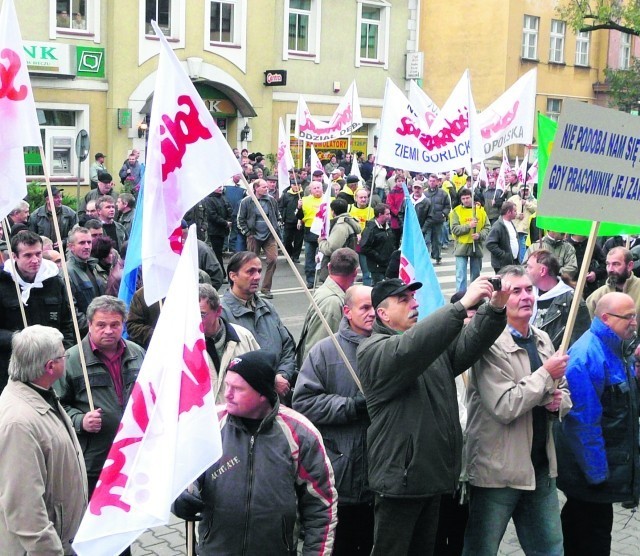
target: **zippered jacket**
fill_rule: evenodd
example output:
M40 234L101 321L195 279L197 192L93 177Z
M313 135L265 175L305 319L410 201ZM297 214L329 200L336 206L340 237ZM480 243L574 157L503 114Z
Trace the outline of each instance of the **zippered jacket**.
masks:
M221 430L223 455L197 481L201 497L205 505L199 527L199 555L204 556L215 555L242 556L249 555L274 556L291 556L297 554L296 520L300 521L304 534L303 555L310 556L331 555L333 548L334 531L337 521L337 496L332 468L325 451L320 433L304 416L276 402L272 412L263 420L255 434L251 433L240 418L228 414L225 407L220 405L218 414Z
M402 335L376 321L372 336L362 343L357 352L357 362L371 423L367 435L370 487L374 492L390 497L423 498L456 491L461 467L462 434L459 422L455 376L466 370L489 349L506 325L505 313L496 311L485 303L467 325L463 327L466 311L463 305L459 302L446 305L423 319Z

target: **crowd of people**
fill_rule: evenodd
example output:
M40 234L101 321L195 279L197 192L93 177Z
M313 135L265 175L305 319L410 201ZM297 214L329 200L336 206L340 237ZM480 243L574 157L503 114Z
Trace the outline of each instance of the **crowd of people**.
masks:
M427 176L377 166L372 154L358 164L358 156L331 157L324 172L304 168L291 172L289 185L281 194L260 153L237 152L243 171L187 212L182 230L196 223L200 274L198 295L213 393L218 404L224 454L172 505L175 515L199 523L198 554L438 554L495 555L511 518L525 554L609 554L615 501L635 508L640 494L637 319L640 303L634 243L613 237L597 247L589 263L584 299L580 299L567 353L558 351L568 324L577 274L585 254L585 238L552 231L537 235L533 189L510 172L504 190L496 189L496 174L490 171L486 185L461 171ZM119 173L123 191L117 194L102 153L96 153L95 184L76 211L64 205L61 189L51 191L62 240L56 240L49 203L30 214L26 201L10 212L0 279L0 544L7 554L72 554L72 540L101 472L161 312L160 304L145 305L142 282L128 309L117 293L139 185L136 153L127 158ZM458 293L446 305L419 321L416 293L424 284L399 280L398 269L403 223L411 202L435 265L452 241ZM270 301L278 255L277 235L300 270L324 319L309 306L298 343ZM311 230L327 186L333 188L331 230L315 235ZM57 257L66 257L73 303L69 300ZM480 276L485 246L497 276ZM558 489L568 498L561 510ZM247 195L245 180L256 196ZM74 334L74 316L81 336Z

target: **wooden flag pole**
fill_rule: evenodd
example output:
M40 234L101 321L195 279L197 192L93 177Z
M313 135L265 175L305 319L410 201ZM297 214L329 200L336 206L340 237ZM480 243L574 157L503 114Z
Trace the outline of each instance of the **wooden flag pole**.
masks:
M58 248L61 258L62 267L68 300L70 307L71 315L78 346L79 355L88 399L89 406L91 411L95 410L88 376L85 358L82 347L82 338L80 334L75 305L73 300L73 296L70 284L70 279L66 260L58 221L52 193L47 161L46 160L44 151L42 146L39 147L44 173L46 186L48 194L47 197L52 216L52 220L54 227Z
M342 348L335 337L333 331L321 311L308 288L306 286L306 282L302 277L296 266L286 250L280 238L263 209L251 186L247 182L243 174L242 179L249 193L249 194L260 214L264 220L282 252L304 292L332 341L338 353L343 360L347 368L358 388L362 393L362 387L359 379Z
M561 344L558 351L563 354L567 352L575 323L579 306L582 299L582 294L586 281L586 277L588 273L589 265L595 247L600 221L593 221L587 242L582 264L574 292L571 306ZM555 381L556 386L559 381Z
M3 219L4 234L9 253L10 258L12 262L16 276L17 276L17 267L16 262L13 256L13 252L11 247L9 233L10 229L7 218ZM14 284L19 304L22 319L24 328L28 326L26 315L23 302L22 303L21 293L17 279L13 277Z

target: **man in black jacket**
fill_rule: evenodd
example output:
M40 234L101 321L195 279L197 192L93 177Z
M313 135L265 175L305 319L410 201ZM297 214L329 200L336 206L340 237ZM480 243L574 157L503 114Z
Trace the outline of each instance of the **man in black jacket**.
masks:
M391 216L389 207L385 204L379 203L374 210L374 218L366 223L361 239L360 244L361 253L365 255L367 260L367 265L372 277L372 282L374 285L384 279L391 255L395 249L395 240L389 225Z
M13 259L5 262L4 270L0 272L0 391L5 388L8 378L8 365L11 353L11 339L14 332L24 328L19 305L23 304L28 325L39 324L56 328L64 335L63 343L66 349L75 344L70 306L63 281L59 274L59 270L55 263L42 259L42 238L32 231L23 231L14 235L11 240ZM15 282L19 285L21 301L17 297Z
M357 362L371 424L368 430L369 485L375 496L375 532L372 556L394 554L433 554L441 495L455 492L461 467L462 434L459 421L455 377L471 366L494 342L506 325L505 305L511 291L506 283L503 291L495 293L487 277L481 277L472 282L460 301L445 306L418 322L418 304L413 295L422 283L405 284L399 279L386 280L375 285L372 292L372 303L376 311L376 322L371 336L357 350ZM468 325L463 327L468 309L485 298L491 301L481 307Z
M503 203L500 212L501 216L492 226L486 242L486 248L491 254L491 263L494 270L497 274L504 267L515 264L518 264L517 260L518 254L518 234L512 221L517 216L517 211L514 203L508 201Z
M526 263L527 274L536 289L536 303L532 324L547 333L556 349L560 347L568 319L574 294L574 290L559 278L560 266L556 257L550 252L543 249L532 253ZM572 333L570 346L587 331L592 323L585 301L581 299Z
M267 265L262 284L261 293L266 299L272 299L271 288L277 262L278 247L275 239L266 222L257 208L254 201L251 197L246 197L240 204L237 220L239 230L246 237L248 250L258 255L263 251L265 255ZM253 184L255 194L273 229L278 230L280 217L276 200L268 194L268 183L262 179L258 179Z
M232 208L230 204L223 195L223 186L219 185L206 199L205 207L207 215L208 224L207 231L212 248L221 267L224 272L224 266L223 251L225 239L231 229L232 219Z
M289 188L285 189L278 202L280 212L283 223L284 231L283 243L288 253L295 263L299 262L304 235L304 228L302 224L302 212L301 187L296 180L291 180Z
M436 264L441 264L441 247L442 231L451 209L451 201L448 194L439 186L438 178L435 174L431 174L428 179L428 188L425 192L426 197L430 203L430 208L427 214L427 218L422 229L429 250L432 258L436 260Z
M366 451L366 433L369 423L365 399L330 338L324 338L311 349L302 366L296 385L293 398L293 408L307 417L320 431L332 463L338 494L338 521L333 556L370 555L373 542L373 496L368 487ZM371 333L375 319L371 298L371 287L359 285L348 288L345 295L342 319L338 331L334 336L345 353L352 368L358 374L356 355L357 348Z

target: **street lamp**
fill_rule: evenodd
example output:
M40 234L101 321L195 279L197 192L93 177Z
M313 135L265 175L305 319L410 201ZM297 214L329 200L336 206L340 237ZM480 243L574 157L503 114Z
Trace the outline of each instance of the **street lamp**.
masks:
M248 123L249 122L246 122L244 127L241 131L240 136L241 142L243 142L247 141L250 135L251 131L251 129Z

